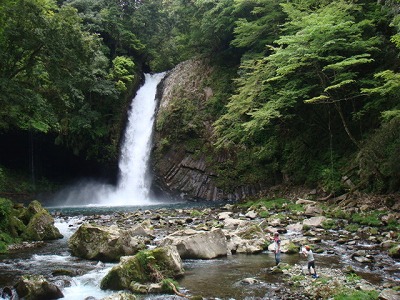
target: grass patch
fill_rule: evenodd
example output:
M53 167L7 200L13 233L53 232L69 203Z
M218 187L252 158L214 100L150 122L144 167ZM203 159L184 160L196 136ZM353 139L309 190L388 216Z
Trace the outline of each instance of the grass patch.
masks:
M382 224L380 217L386 212L380 211L369 211L371 212L360 213L356 213L352 215L351 220L355 223L357 223L361 225L376 226L381 226Z
M374 300L378 299L379 293L376 291L344 291L334 296L333 300Z
M204 215L204 212L202 212L198 210L195 210L195 209L191 211L190 214L192 217L200 217Z
M357 232L360 227L360 225L356 224L349 224L345 226L345 230L349 231L350 232Z
M268 210L280 210L288 208L286 209L297 211L297 210L301 211L301 205L297 205L291 202L290 200L282 198L270 199L266 198L262 198L256 201L250 201L243 203L239 204L240 207L247 208L251 208L255 209L260 208L265 208Z
M337 226L338 224L336 220L330 219L326 219L328 220L323 221L322 226L325 230L337 228L339 226Z

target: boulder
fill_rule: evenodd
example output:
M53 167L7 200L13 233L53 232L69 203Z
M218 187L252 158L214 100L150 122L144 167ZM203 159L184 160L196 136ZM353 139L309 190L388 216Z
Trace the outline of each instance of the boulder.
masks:
M90 260L97 260L113 262L114 261L118 261L121 256L136 254L138 251L146 248L146 244L149 244L153 238L146 230L139 225L127 230L122 230L115 226L106 227L88 224L83 224L78 229L70 238L68 242L68 245L73 255Z
M391 257L396 259L400 258L400 245L399 244L392 246L389 250L389 256L391 256Z
M293 242L289 240L281 240L281 246L280 248L282 253L286 253L290 254L297 253L299 248ZM272 243L268 246L268 250L270 251L274 251L274 243Z
M298 223L287 225L289 226L286 226L287 231L300 232L301 232L303 228L303 224L299 222Z
M250 219L255 219L257 216L258 215L257 212L253 211L255 210L251 210L249 211L245 214L245 218L246 217Z
M233 230L239 227L240 226L244 226L242 225L247 224L250 222L244 220L236 219L228 217L228 218L223 219L224 228Z
M230 218L231 218L231 217L233 213L234 212L227 211L226 212L222 212L218 214L218 219L220 220L224 220Z
M116 293L101 299L102 300L136 300L137 298L134 294L123 292L118 292L120 293Z
M317 217L312 217L303 221L303 225L314 227L321 227L323 222L326 220L326 217L322 216L315 216Z
M265 234L259 226L254 224L246 224L238 228L233 232L226 234L227 239L227 243L229 251L235 253L258 253L264 250L266 241Z
M148 292L152 286L151 283L158 283L167 278L176 278L182 276L184 273L182 262L176 247L170 246L165 247L161 247L150 250L143 250L133 256L124 256L120 258L120 263L112 268L102 280L100 285L101 289L122 290L126 289L131 291L138 292L140 290L144 293ZM137 288L141 286L141 289Z
M222 256L226 256L228 253L227 241L223 231L219 228L215 228L210 231L206 231L184 230L175 232L163 239L160 244L162 246L166 246L171 245L176 246L177 249L181 258L206 259L210 259Z
M49 282L41 275L25 275L27 276L22 276L20 280L14 286L19 297L28 300L59 299L64 297L63 293L60 290L57 286Z
M379 295L379 299L382 300L396 300L400 299L400 292L392 289L384 289Z
M29 204L28 208L23 210L21 214L20 218L26 225L26 229L23 238L29 240L36 241L51 240L58 239L63 237L59 231L57 227L54 226L54 219L46 209L36 200L34 200Z
M318 206L310 204L308 205L306 205L304 215L309 216L317 216L322 214L323 212L322 208Z

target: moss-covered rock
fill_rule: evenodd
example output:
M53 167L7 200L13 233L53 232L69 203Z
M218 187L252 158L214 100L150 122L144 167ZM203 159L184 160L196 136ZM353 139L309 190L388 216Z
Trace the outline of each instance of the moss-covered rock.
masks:
M59 231L54 225L54 219L44 207L36 200L31 202L27 208L21 204L15 204L11 201L4 198L0 198L0 252L6 252L10 244L14 244L18 243L22 240L37 241L49 240L63 238Z
M51 240L58 239L63 237L59 231L54 225L54 219L47 211L43 210L44 211L39 212L32 217L27 226L25 235L26 239L31 240L37 241L44 240Z
M28 300L57 299L65 297L57 286L49 282L41 275L25 275L27 276L22 276L15 286L18 296L22 299Z
M70 238L68 242L69 247L73 255L83 258L93 260L97 260L114 262L119 260L121 256L132 255L136 254L137 252L146 248L146 244L150 243L153 237L145 233L144 229L140 230L122 230L115 226L109 227L87 224L83 224Z
M158 283L167 278L175 278L183 275L184 272L181 259L177 250L175 247L162 247L151 250L147 250L141 251L134 256L128 256L122 257L119 264L111 269L107 275L102 279L100 287L103 289L119 290L128 289L132 291L134 285L135 287L134 292L138 291L136 283L144 285L151 283ZM142 289L144 290L148 291L148 289Z
M396 258L396 259L400 258L400 245L396 245L392 247L389 250L389 254L392 258Z

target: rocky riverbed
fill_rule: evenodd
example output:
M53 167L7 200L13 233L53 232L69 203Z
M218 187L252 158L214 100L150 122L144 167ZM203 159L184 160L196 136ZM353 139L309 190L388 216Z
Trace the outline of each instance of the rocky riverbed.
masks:
M74 233L69 240L70 251L76 256L84 259L112 261L117 262L121 256L131 255L142 249L153 249L175 245L183 262L188 261L206 261L212 265L220 263L221 259L238 260L250 255L254 257L270 256L270 233L277 232L281 233L283 255L281 264L277 267L272 264L273 258L252 276L248 277L244 274L236 278L239 289L252 291L228 299L333 299L334 295L356 293L382 299L399 299L399 244L398 227L399 213L396 206L374 208L373 203L360 206L351 201L343 201L334 206L318 201L299 199L294 201L275 199L243 204L227 204L216 207L141 209L131 212L118 212L110 214L98 214L80 217L78 222L74 223ZM188 288L184 273L182 278L177 279L182 286L179 292L180 296L170 296L170 299L188 298L209 299L223 299L218 295L214 295L212 290ZM304 269L304 260L299 259L299 248L306 244L310 245L316 254L316 261L319 278L311 278ZM103 299L132 299L132 294L127 292ZM136 295L135 298L163 299L167 296ZM68 221L69 217L55 211L54 217ZM71 273L66 276L72 279L75 274ZM53 282L57 277L47 279ZM79 231L84 232L79 239Z

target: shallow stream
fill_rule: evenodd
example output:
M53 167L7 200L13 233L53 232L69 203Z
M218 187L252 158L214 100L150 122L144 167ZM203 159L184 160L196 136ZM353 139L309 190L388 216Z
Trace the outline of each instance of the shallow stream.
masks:
M10 286L14 284L20 275L29 274L40 274L48 278L55 278L55 273L67 270L77 276L67 277L57 276L57 284L61 285L66 300L82 300L88 297L99 299L112 293L108 291L102 291L99 287L100 281L114 264L89 261L80 259L70 255L67 244L68 239L79 226L83 215L88 214L99 214L106 215L119 209L123 211L131 211L139 208L110 208L106 208L86 208L62 209L62 217L56 217L56 225L65 237L60 240L48 242L42 247L27 250L14 254L0 255L0 287ZM183 292L192 295L200 295L209 299L259 299L265 297L272 290L279 290L284 282L284 276L271 274L268 270L275 264L273 254L268 252L250 255L238 254L222 258L207 260L184 260L185 276L178 281ZM350 264L357 270L359 275L372 283L379 284L386 275L395 280L399 280L399 264L388 261L388 265L392 264L392 270L374 268L369 265L359 265L350 258L345 246L334 244L326 239L325 244L333 249L329 253L316 254L316 267L337 269L343 268ZM282 254L281 261L291 265L298 264L303 266L307 263L304 258L299 255L288 255ZM179 299L179 297L162 295L164 296L147 296L142 299ZM257 284L249 285L241 283L244 278L253 278L257 280ZM174 204L173 208L183 208L186 204ZM388 259L383 256L378 254L376 259ZM48 209L54 213L60 209Z

